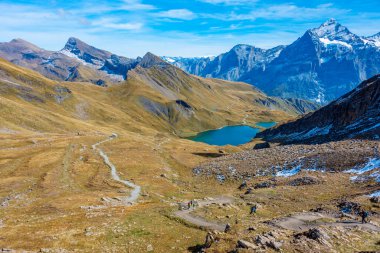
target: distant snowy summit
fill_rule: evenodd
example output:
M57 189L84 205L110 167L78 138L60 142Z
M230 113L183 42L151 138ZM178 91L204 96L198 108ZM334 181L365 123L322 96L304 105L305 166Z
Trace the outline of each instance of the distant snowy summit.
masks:
M329 19L318 27L306 31L304 35L288 46L280 46L267 50L248 45L237 45L228 52L212 58L187 58L177 57L163 58L168 62L192 74L201 76L218 78L235 81L243 81L254 85L271 95L289 98L302 98L311 100L321 103L326 103L340 96L354 88L358 83L380 72L380 33L367 37L363 37L350 32L348 28L340 24L334 19Z

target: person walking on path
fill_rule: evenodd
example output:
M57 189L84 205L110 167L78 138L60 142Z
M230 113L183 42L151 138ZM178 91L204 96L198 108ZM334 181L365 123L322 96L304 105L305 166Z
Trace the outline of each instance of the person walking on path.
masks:
M367 221L368 215L369 217L368 211L362 210L360 214L361 218L362 218L361 223L363 224L369 222Z

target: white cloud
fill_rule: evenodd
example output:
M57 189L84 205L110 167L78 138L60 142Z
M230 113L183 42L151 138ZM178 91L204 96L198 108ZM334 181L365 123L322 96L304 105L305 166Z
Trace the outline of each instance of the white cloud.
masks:
M141 23L109 23L104 25L105 28L109 28L121 30L141 30L143 26L143 24Z
M144 25L143 23L139 22L130 22L124 23L126 22L121 22L118 20L110 18L102 18L104 19L97 20L92 22L91 25L97 27L105 28L110 29L122 30L137 31L142 29Z
M334 8L331 4L325 4L319 5L313 8L307 7L301 7L294 4L282 4L280 5L273 5L265 7L259 8L247 14L237 14L233 13L229 16L228 20L255 20L261 18L271 20L285 19L300 20L307 20L324 17L332 17L348 13L351 10Z
M168 18L186 20L191 20L195 18L196 18L196 14L189 10L185 9L171 9L173 10L164 11L156 13L155 16L164 18Z
M233 5L243 5L255 3L259 0L199 0L199 1L211 4L216 4Z
M156 9L156 7L152 5L147 4L143 4L140 0L123 0L124 4L121 6L120 7L121 10L138 11L136 10L152 10Z

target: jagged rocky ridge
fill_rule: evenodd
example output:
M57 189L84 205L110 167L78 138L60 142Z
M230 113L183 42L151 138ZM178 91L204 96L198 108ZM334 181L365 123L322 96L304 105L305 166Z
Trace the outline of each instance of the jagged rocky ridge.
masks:
M216 57L194 58L182 58L164 57L164 59L190 73L201 76L219 78L235 81L243 81L254 85L270 95L279 96L286 98L300 98L312 100L323 104L333 100L353 89L357 84L380 72L380 33L369 37L361 37L352 33L334 19L330 19L317 28L308 30L304 35L288 46L279 46L272 49L266 50L247 45L238 45L229 51Z
M137 65L141 58L131 59L113 54L107 51L93 47L76 38L70 38L62 50L55 52L42 49L22 39L15 39L9 42L0 43L0 57L18 65L37 71L49 78L56 80L73 81L88 81L103 86L109 83L119 82L125 80L128 71Z
M380 75L377 75L363 82L356 88L350 92L326 106L295 121L270 129L258 134L258 137L261 137L268 141L286 143L319 143L340 140L348 138L357 138L380 139Z

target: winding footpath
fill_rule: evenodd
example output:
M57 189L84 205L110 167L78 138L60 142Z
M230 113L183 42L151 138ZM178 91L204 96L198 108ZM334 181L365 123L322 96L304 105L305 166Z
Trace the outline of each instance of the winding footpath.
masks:
M174 213L177 217L197 226L211 230L224 231L226 224L222 224L205 220L204 218L197 216L191 214L196 208L192 209L182 210L177 211ZM230 197L221 196L221 197L216 198L214 199L198 201L198 208L205 206L207 206L213 204L231 204L234 200Z
M98 147L101 144L112 140L118 137L118 135L114 133L111 136L105 140L99 142L92 145L92 148L97 151L98 151L99 155L103 158L104 163L110 168L111 172L112 179L121 183L127 186L128 187L132 188L132 192L131 192L129 197L125 197L117 198L125 205L129 205L137 201L138 197L140 196L141 188L141 187L127 180L122 180L118 174L117 168L116 168L114 164L112 164L107 155L103 150Z

